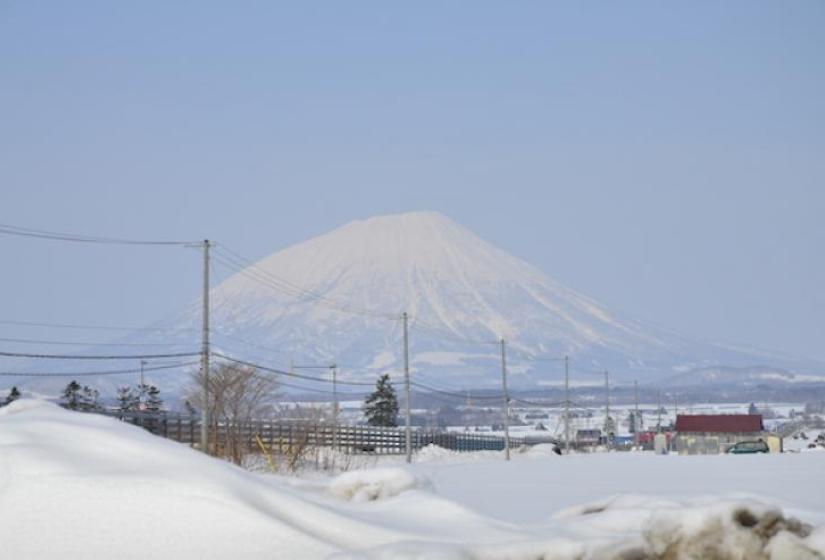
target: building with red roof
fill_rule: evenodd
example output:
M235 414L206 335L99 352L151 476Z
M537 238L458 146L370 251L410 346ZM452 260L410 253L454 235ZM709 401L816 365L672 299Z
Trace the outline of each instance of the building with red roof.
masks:
M726 453L734 444L745 441L756 441L761 440L768 442L769 438L778 437L765 431L762 415L756 414L722 414L704 415L678 415L675 424L675 435L672 445L673 449L681 454L715 454ZM780 440L778 449L782 449Z
M755 434L764 431L762 416L758 414L720 414L716 415L678 415L676 420L675 431L681 433L723 433L738 434L742 433Z

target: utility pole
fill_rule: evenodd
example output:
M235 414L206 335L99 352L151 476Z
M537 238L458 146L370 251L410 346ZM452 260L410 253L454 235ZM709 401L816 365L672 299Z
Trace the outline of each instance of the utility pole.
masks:
M144 367L147 362L141 358L140 363L140 370L139 387L139 391L143 387L145 383L144 378Z
M209 276L209 253L211 244L208 239L203 241L202 245L203 249L203 286L202 317L203 321L202 330L202 339L201 370L203 379L202 396L202 411L200 440L202 451L209 453L209 443L208 439L210 418L209 417L209 356L210 352L209 345L209 289L210 285Z
M657 432L661 432L661 413L662 409L661 400L661 389L659 389L657 393Z
M611 440L610 435L611 422L610 415L610 395L609 376L609 372L605 369L605 399L606 397L605 406L606 413L604 425L605 439L608 451L610 450L610 444Z
M409 360L408 316L408 312L404 312L402 316L403 320L403 331L404 363L405 393L406 398L405 415L405 442L406 462L411 464L412 453L411 430L411 396L410 383Z
M503 416L504 434L505 460L510 461L510 447L509 424L509 396L507 382L505 341L502 337L500 341L501 364L502 372L503 396Z
M331 364L330 368L332 372L332 377L333 409L333 450L337 450L338 448L339 405L337 389L337 364Z
M569 410L570 406L569 391L569 358L566 354L564 358L565 374L564 392L565 396L564 423L565 441L565 452L569 454L570 434L570 423Z
M634 380L634 444L637 448L639 444L639 431L641 424L639 413L638 391L638 387L637 380Z

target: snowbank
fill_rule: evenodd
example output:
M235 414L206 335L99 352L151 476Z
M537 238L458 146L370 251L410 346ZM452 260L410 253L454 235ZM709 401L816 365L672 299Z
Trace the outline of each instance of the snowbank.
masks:
M359 470L343 473L332 480L328 489L336 496L356 502L372 501L395 496L405 491L413 489L432 489L432 483L422 475L417 475L403 468L379 468L381 469Z
M0 410L0 554L5 558L112 558L135 558L154 556L186 558L261 557L283 542L286 550L321 557L337 549L321 536L300 529L304 520L330 518L328 512L318 511L286 491L276 492L262 479L173 442L164 440L139 429L99 415L69 412L52 404L22 399Z
M556 446L553 444L539 444L526 448L524 454L529 457L550 457L559 455L555 452Z
M336 555L335 558L369 560L410 559L470 560L565 560L627 560L631 559L650 560L708 559L725 560L822 560L821 532L811 537L811 527L792 518L786 518L778 510L757 502L701 505L638 499L625 504L615 503L583 508L577 516L570 516L543 535L527 540L481 546L467 544L420 542L395 543L368 550Z
M460 463L504 460L504 451L489 451L461 452L447 449L434 444L428 444L415 453L415 463ZM527 446L511 449L511 458L545 458L558 455L554 452L555 445L551 444L538 444L533 446Z
M710 506L693 507L689 504L677 504L676 508L654 511L643 532L645 543L643 550L656 557L671 558L719 558L811 560L820 557L804 540L811 534L811 527L793 518L785 518L779 510L759 503L721 503Z
M475 462L428 462L410 467L353 471L319 483L296 484L294 479L251 473L107 417L70 412L46 403L22 399L0 410L0 557L73 560L160 558L190 559L329 558L378 558L504 560L617 560L657 558L786 559L822 558L825 553L825 509L821 487L825 454L790 454L785 456L697 458L628 454L539 457L503 462L499 453L480 454ZM784 495L784 499L738 494L750 484ZM633 495L623 494L640 472L648 491ZM433 448L426 453L447 457Z
M497 460L503 457L503 452L497 451L461 452L444 448L434 444L428 444L415 453L415 463L445 463L468 462L475 462L489 460Z

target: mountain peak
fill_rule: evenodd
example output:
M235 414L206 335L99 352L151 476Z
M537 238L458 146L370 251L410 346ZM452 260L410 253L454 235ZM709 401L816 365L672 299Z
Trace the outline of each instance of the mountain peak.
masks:
M354 220L349 224L363 224L369 226L400 225L409 224L407 225L438 226L444 226L455 225L455 222L450 219L443 214L437 211L427 210L418 210L405 212L381 215L369 217L361 220Z
M362 247L367 250L378 250L381 244L394 244L403 243L409 248L416 247L421 248L429 244L462 243L459 237L473 237L478 239L474 234L439 212L431 211L414 211L402 213L377 216L350 222L320 237L327 242L333 241L345 243L367 243Z
M410 212L353 221L327 233L272 254L245 271L231 277L213 290L214 320L261 343L277 344L309 359L347 361L366 369L397 364L397 324L385 319L406 310L412 316L413 344L419 352L413 362L437 369L446 365L459 368L490 354L489 342L505 336L513 350L526 356L548 354L561 355L593 350L590 361L628 363L646 348L660 349L681 342L664 340L662 333L645 330L633 322L623 322L592 300L565 287L528 264L499 249L438 212ZM260 282L262 275L271 281ZM490 367L486 361L478 367Z
M513 377L533 382L547 368L530 361L531 357L571 355L580 367L607 369L631 379L711 364L750 365L754 356L690 340L673 333L615 315L595 301L564 286L532 266L498 248L438 212L418 211L355 220L327 233L272 254L256 263L251 269L231 277L213 290L215 324L259 343L279 347L297 359L344 363L366 372L400 367L398 315L403 311L410 313L414 369L457 377L478 375L495 367L495 354L488 343L504 336L512 353Z
M574 374L611 371L617 381L647 380L708 366L750 366L762 363L794 369L801 362L774 359L764 354L690 340L672 332L618 316L591 299L560 284L536 268L498 248L438 212L410 212L353 221L327 233L273 253L211 288L213 346L229 355L286 368L291 361L308 364L344 364L341 375L372 381L378 373L399 373L402 365L400 312L409 312L412 370L420 380L437 384L446 377L453 386L478 387L500 384L499 356L492 342L504 337L508 345L508 369L514 386L538 386L561 380L559 365L538 359L571 356ZM199 303L168 323L151 342L192 344L185 333L196 332L202 318ZM215 254L217 262L233 264L220 249ZM183 380L170 374L164 385Z

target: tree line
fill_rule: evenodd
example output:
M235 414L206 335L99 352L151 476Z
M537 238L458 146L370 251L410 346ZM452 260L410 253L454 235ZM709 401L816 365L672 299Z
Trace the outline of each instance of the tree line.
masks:
M262 376L255 368L222 364L214 368L210 376L210 411L215 419L234 419L238 416L255 414L262 415L270 411L278 397L277 382L272 376ZM373 426L392 427L397 426L399 406L396 390L391 384L387 373L377 379L376 389L365 397L363 410L367 423ZM138 384L134 386L124 385L117 388L114 409L119 412L160 412L164 410L159 388L150 384ZM81 385L75 380L71 380L63 390L58 403L66 409L84 411L101 411L106 408L101 404L99 391L87 385ZM200 404L201 377L197 374L189 393L192 400ZM13 386L4 399L0 401L0 407L10 404L22 396L17 386ZM190 414L196 414L195 407L187 399L184 405Z
M156 386L148 384L139 384L135 386L121 386L117 388L114 411L123 412L162 412L164 403L160 395L160 391ZM81 385L73 379L62 391L58 401L60 405L66 409L89 412L102 411L106 409L101 403L99 391L87 385ZM5 398L0 401L0 407L8 405L22 397L21 393L17 387L13 386Z

